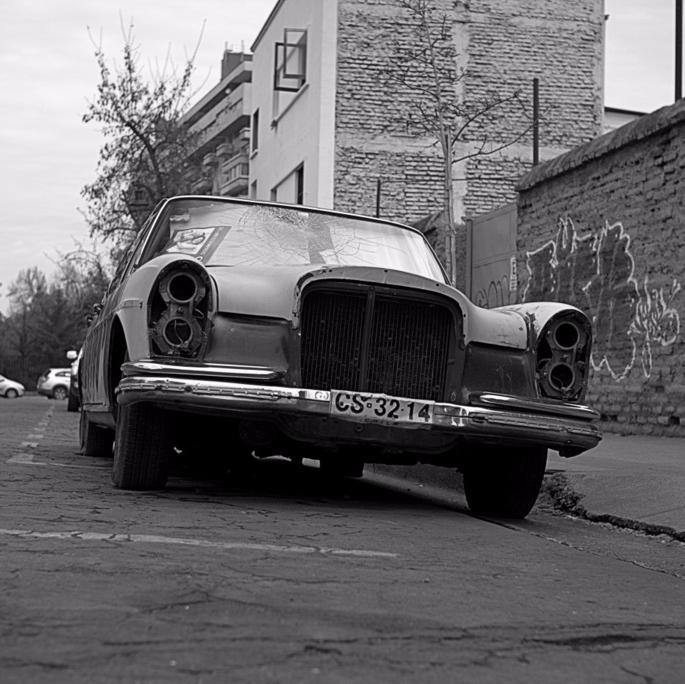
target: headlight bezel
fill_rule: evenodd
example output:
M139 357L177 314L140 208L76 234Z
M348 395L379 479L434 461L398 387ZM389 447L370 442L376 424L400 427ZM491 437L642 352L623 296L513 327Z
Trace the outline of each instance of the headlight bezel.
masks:
M151 290L148 303L148 331L150 342L151 358L179 359L187 360L201 358L207 348L215 298L211 279L203 265L193 260L181 259L164 266L158 275Z
M592 337L591 325L586 316L580 312L571 311L558 314L549 320L543 328L537 340L535 350L535 375L538 394L543 398L574 402L582 401L585 395L590 365L590 357Z

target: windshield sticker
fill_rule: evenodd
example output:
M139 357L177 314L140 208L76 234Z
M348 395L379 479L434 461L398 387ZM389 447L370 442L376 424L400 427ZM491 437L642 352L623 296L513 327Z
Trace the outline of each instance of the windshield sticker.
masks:
M230 226L209 226L211 227L193 228L184 228L172 229L172 234L169 242L164 251L167 253L181 253L197 257L199 260L203 260L215 250L218 243L222 240Z

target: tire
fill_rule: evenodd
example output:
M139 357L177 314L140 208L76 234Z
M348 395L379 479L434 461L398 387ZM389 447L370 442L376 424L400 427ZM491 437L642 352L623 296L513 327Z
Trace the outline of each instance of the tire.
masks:
M138 403L133 405L119 406L116 424L112 480L115 487L128 490L144 490L163 489L166 483L168 471L168 461L171 449L167 416L162 410L152 404Z
M504 449L504 453L490 449L485 449L468 457L463 469L465 495L470 509L473 513L498 517L520 519L525 518L534 506L541 487L545 471L547 458L547 449L542 447Z
M18 392L14 389L8 389L5 394L5 397L9 399L14 399L18 397Z
M68 389L62 385L58 385L53 389L52 394L53 398L61 401L68 397Z
M81 452L86 456L95 457L111 457L114 435L112 430L93 424L88 418L88 414L83 410L80 415L79 428L79 435Z

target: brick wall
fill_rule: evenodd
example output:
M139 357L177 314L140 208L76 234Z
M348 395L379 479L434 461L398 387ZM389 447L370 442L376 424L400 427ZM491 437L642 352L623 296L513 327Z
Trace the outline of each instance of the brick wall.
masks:
M520 181L518 207L518 243L520 294L523 300L549 299L574 303L592 316L595 336L589 402L601 412L607 430L633 434L656 434L685 436L685 341L680 323L685 316L685 220L685 99L676 104L656 111L536 168Z
M466 68L466 77L456 88L463 100L476 104L495 90L504 95L520 90L528 111L524 113L518 103L504 108L465 138L460 150L465 155L480 147L485 135L490 142L512 141L517 134L524 134L518 145L489 157L465 161L454 168L456 221L460 222L515 198L515 182L530 165L531 151L530 116L532 109L532 78L540 77L543 121L540 132L541 158L549 158L593 138L601 128L603 25L602 0L545 0L512 0L505 2L490 0L433 0L437 20L444 13L449 17L459 68ZM411 125L421 98L418 86L400 87L391 76L402 65L394 58L396 46L416 44L416 28L395 0L339 0L338 21L335 179L334 207L374 214L377 178L382 178L381 216L410 223L440 209L443 201L441 165L435 139Z

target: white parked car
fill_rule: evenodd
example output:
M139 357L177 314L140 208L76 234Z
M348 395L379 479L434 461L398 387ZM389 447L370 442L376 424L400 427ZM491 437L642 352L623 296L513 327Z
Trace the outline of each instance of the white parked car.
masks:
M36 388L38 393L47 397L62 400L67 399L69 390L71 370L70 368L49 368L38 379Z
M16 398L22 396L25 390L24 386L20 383L9 379L4 376L0 375L0 396L7 398Z

